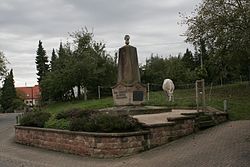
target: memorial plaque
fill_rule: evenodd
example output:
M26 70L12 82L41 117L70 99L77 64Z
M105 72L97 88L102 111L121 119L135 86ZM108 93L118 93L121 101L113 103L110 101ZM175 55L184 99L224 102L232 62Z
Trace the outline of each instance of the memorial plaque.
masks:
M144 97L143 99L144 92L142 91L133 91L133 101L143 101Z
M126 96L127 92L125 91L117 91L119 92L115 92L117 100L118 99L122 99L127 98L127 94Z

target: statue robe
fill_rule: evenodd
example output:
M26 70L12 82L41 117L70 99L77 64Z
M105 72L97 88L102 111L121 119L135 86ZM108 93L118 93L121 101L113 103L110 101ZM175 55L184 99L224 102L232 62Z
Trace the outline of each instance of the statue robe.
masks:
M139 67L138 62L137 51L135 47L128 45L126 45L119 49L118 69L118 83L122 83L129 86L130 85L141 82L140 77Z

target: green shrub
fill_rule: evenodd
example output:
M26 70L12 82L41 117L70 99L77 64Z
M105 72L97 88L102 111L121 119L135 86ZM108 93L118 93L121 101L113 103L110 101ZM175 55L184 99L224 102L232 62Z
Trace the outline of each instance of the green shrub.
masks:
M70 130L75 131L80 131L99 132L126 132L140 130L141 128L141 124L135 119L126 115L127 116L118 116L106 114L93 114L88 117L76 118L71 120L70 126Z
M26 107L26 105L23 101L23 100L16 98L18 99L14 99L13 101L13 105L14 109L24 109L22 108Z
M94 122L91 122L94 120L90 119L87 119L87 117L83 118L75 118L70 121L70 130L73 131L95 131L95 127L96 129Z
M100 132L104 132L108 133L113 132L129 132L139 130L142 128L141 124L135 119L127 115L112 115L104 113L97 113L98 111L87 110L77 109L72 109L67 111L62 112L50 118L50 114L46 112L39 111L27 113L23 116L20 122L21 125L26 126L41 127L57 129L63 129L75 131Z
M21 119L20 121L20 125L25 126L42 127L44 127L45 122L49 120L50 116L51 116L50 113L44 112L31 112L29 113L25 113Z
M78 118L87 117L94 111L89 110L85 110L77 108L75 108L61 112L56 115L56 119L67 119Z
M45 123L44 127L47 128L60 129L69 130L70 125L70 121L69 121L65 119L58 119L60 120L54 119L50 119L46 122Z

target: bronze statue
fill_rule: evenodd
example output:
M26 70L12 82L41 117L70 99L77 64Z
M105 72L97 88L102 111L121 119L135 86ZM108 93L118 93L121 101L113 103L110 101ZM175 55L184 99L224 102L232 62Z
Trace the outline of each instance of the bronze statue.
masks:
M122 83L129 86L130 85L141 82L140 78L140 74L139 69L137 52L136 48L130 45L129 44L129 39L130 39L129 35L125 35L124 39L126 45L119 49L118 71L118 83Z

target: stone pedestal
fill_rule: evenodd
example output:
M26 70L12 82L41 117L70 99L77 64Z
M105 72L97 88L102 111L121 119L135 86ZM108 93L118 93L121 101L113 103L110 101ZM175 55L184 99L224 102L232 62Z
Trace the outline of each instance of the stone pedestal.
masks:
M130 86L121 83L117 83L112 89L112 91L114 102L114 104L117 106L137 105L141 105L145 102L146 92L146 87L143 85L139 83L134 84Z

